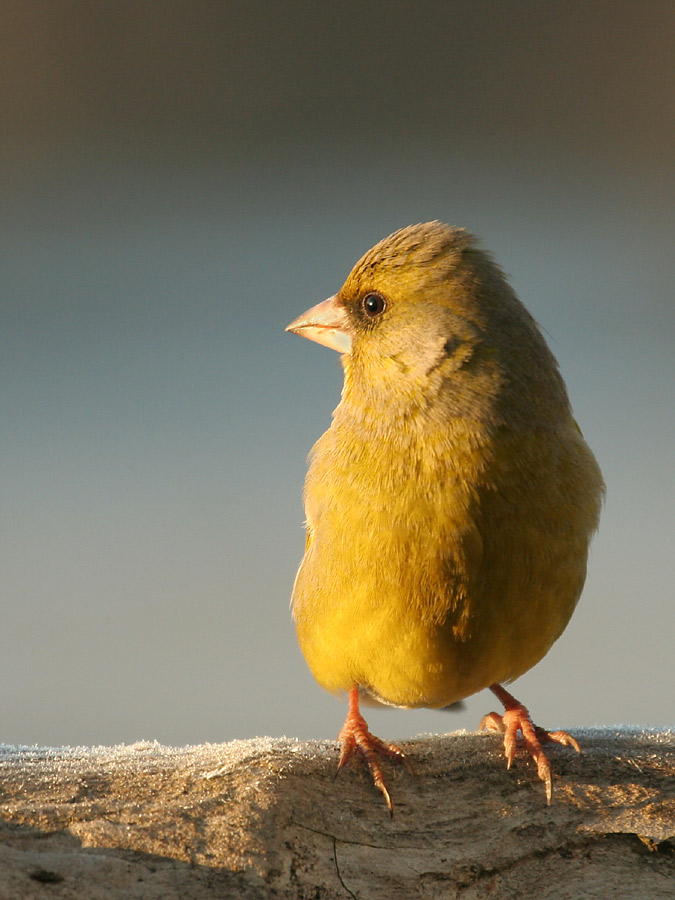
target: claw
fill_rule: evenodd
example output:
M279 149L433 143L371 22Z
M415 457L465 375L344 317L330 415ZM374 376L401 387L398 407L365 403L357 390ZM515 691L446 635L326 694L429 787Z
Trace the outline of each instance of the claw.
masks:
M535 731L541 742L555 742L565 746L570 746L574 748L577 753L581 754L581 748L575 738L567 732L561 730L553 732L548 732L544 729L535 726Z

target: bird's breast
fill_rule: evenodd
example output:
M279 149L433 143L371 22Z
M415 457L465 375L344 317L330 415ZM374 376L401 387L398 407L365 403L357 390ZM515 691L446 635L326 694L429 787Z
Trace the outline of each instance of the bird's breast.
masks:
M358 683L387 701L402 706L442 706L495 682L517 677L538 661L566 626L584 583L588 542L597 523L599 471L577 430L492 433L472 421L452 421L444 433L419 441L411 434L369 441L334 424L315 446L305 488L308 547L296 579L293 601L300 646L318 682L336 693Z

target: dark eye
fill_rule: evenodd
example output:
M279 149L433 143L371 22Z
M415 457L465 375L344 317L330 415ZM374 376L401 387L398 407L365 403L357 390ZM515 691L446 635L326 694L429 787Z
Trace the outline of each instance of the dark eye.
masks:
M380 294L374 293L367 293L362 300L362 305L367 317L374 318L382 314L386 308L386 300Z

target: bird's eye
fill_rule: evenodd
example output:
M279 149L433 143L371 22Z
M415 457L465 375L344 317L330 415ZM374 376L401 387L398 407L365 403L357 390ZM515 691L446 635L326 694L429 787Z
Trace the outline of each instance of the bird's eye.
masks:
M382 314L386 308L386 300L380 294L374 293L368 293L363 297L362 304L364 311L369 318L374 318Z

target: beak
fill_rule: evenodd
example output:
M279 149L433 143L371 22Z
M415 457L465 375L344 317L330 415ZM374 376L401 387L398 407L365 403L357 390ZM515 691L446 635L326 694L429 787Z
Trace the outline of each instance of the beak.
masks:
M345 309L337 303L337 295L335 295L309 309L288 325L285 330L300 335L332 349L341 354L349 354L352 348L351 329Z

